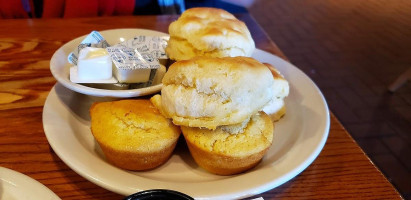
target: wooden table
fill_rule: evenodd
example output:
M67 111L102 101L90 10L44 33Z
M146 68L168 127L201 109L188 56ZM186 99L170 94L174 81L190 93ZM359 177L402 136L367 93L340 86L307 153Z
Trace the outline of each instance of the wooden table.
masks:
M53 86L56 82L49 70L49 61L52 55L60 46L76 37L86 34L93 30L101 30L119 28L143 28L167 32L169 23L176 19L176 16L131 16L127 17L68 19L44 19L0 20L0 76L0 166L8 168L25 174L37 180L48 187L62 199L122 199L122 196L104 189L88 181L71 170L53 151L48 143L43 130L42 121L42 112L46 97ZM331 126L328 139L320 155L309 167L296 177L281 186L259 195L266 199L401 199L401 196L374 165L350 136L332 113L331 115ZM241 14L239 18L247 23L258 48L272 53L281 57L286 58L275 44L248 14Z

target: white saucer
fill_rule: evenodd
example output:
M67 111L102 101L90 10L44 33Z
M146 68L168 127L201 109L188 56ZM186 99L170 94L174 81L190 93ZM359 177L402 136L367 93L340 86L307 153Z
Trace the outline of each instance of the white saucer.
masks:
M80 43L87 35L85 35L72 40L65 44L54 53L50 61L50 69L52 74L56 79L60 83L71 90L84 94L93 96L106 97L122 97L120 98L135 97L142 96L155 93L161 91L162 84L160 83L145 88L122 90L117 90L101 89L90 87L83 85L71 82L69 76L70 72L69 72L71 64L68 62L67 57ZM163 36L167 36L167 34L160 32L151 30L141 29L113 29L98 32L107 40L108 44L116 44L132 38L135 36L140 35Z

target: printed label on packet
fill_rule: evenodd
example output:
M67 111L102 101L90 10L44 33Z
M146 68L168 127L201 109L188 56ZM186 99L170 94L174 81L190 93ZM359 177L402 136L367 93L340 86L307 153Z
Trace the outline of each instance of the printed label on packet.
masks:
M166 59L168 58L165 52L165 49L167 45L168 39L169 41L169 36L153 36L139 35L134 37L134 38L121 43L127 46L136 49L143 56L147 58L158 59Z
M80 52L82 48L89 47L106 48L110 46L100 33L96 31L92 31L78 46L78 47L71 52L68 57L68 62L74 65L77 65L79 52Z
M159 63L158 59L167 59L167 54L166 56L165 50L169 36L154 36L138 35L133 38L108 48L107 49L113 61L118 68L127 69L145 68L156 69L159 67Z
M121 43L114 46L109 47L108 46L107 51L110 55L116 67L120 69L127 69L131 70L140 69L156 69L161 66L159 64L158 59L157 59L146 54L142 54L136 49L127 46L123 46L125 45Z
M132 83L141 83L139 84L132 84L129 88L138 87L146 87L151 85L157 70L160 66L159 59L167 59L165 48L167 46L168 36L164 37L139 35L133 38L111 47L108 47L107 50L110 55L115 66L113 70L114 73L119 82Z

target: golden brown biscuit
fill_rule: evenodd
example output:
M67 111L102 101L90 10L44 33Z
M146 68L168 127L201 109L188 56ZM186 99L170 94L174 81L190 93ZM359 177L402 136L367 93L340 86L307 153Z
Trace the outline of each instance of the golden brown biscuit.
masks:
M280 119L286 113L286 109L284 101L284 99L288 96L289 92L289 86L288 82L284 77L275 67L270 64L266 63L264 63L272 73L274 80L274 90L272 99L264 106L263 111L268 114L269 114L272 120L276 121Z
M258 114L253 115L241 132L237 133L230 133L220 127L215 130L185 127L183 125L181 128L191 154L198 165L212 173L220 175L230 175L243 172L257 165L271 145L273 138L273 132L274 126L268 115L263 112L259 112Z
M203 127L214 130L217 126L237 124L242 122L262 109L272 98L274 90L274 79L267 67L253 58L245 57L231 57L221 58L197 57L190 60L179 61L170 66L163 79L163 86L161 92L161 102L161 109L165 116L172 118L175 124L192 127Z
M179 127L175 126L170 120L163 117L157 109L153 106L149 100L122 100L120 101L94 103L90 109L91 123L91 130L93 135L103 151L108 161L114 165L124 169L133 170L145 170L154 168L166 162L173 150L181 133Z
M221 57L251 56L255 48L255 44L247 27L243 22L238 20L236 17L224 10L215 8L200 7L188 9L180 16L178 20L170 24L169 29L170 39L166 48L166 52L170 59L178 61L190 59L196 56Z

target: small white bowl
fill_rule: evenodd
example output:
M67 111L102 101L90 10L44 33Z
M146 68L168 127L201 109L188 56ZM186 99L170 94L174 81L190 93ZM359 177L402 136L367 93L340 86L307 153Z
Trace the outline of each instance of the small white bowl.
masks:
M71 82L69 78L69 72L71 64L68 62L67 57L80 43L88 34L77 38L65 44L56 51L53 55L50 61L50 68L51 72L57 81L69 89L80 93L93 96L106 97L118 97L122 98L135 97L147 95L155 93L161 91L162 84L158 83L149 87L141 88L137 89L117 90L100 89L89 87L79 84ZM100 34L106 39L109 44L113 45L127 40L132 38L137 35L165 36L168 34L160 32L151 30L141 29L113 29L111 30L99 31Z

